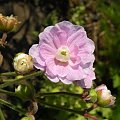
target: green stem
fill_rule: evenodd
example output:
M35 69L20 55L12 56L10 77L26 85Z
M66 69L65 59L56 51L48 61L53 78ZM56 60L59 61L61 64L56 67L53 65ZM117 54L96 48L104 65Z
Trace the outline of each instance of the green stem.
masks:
M16 76L16 72L6 72L4 73L0 73L0 76Z
M4 105L20 113L23 115L27 114L26 113L26 111L20 108L19 108L12 104L4 100L0 99L0 104Z
M67 92L55 92L53 93L40 93L39 92L38 97L41 96L50 96L61 95L65 95L74 97L81 98L81 94L75 94Z
M28 79L32 77L41 76L43 72L42 71L38 71L36 72L35 72L29 75L27 75L21 78L13 79L7 80L7 82L2 84L0 84L0 89L14 84L23 80L24 80ZM5 81L5 80L4 79L4 81Z
M15 96L17 95L13 92L8 91L1 89L0 88L0 93L4 93L8 95Z
M0 107L0 120L5 120L4 116Z
M50 107L54 109L60 110L68 112L72 112L72 113L84 115L84 111L81 111L70 109L60 106L53 105L49 103L43 101L39 99L37 102L40 104Z

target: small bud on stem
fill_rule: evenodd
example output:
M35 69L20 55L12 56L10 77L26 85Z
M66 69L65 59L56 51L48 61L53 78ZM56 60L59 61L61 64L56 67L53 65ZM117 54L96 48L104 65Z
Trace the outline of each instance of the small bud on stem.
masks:
M97 96L97 101L98 105L102 106L103 107L107 107L113 105L114 105L116 97L115 99L115 97L111 95L111 91L107 89L106 85L102 84L104 85L101 85L96 88Z
M14 69L20 74L26 74L30 72L34 69L33 62L33 60L31 56L24 53L19 53L15 56L13 64L14 65Z

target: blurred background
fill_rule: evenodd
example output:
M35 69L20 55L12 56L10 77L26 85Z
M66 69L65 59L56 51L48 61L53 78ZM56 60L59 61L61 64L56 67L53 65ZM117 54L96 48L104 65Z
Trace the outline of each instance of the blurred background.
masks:
M96 115L101 120L120 120L120 5L120 1L110 0L0 0L0 12L4 15L10 16L12 14L18 18L21 23L19 28L16 32L10 33L9 32L7 40L9 42L5 48L1 47L0 50L4 58L4 62L1 68L0 67L0 72L14 71L12 64L11 64L16 53L23 52L27 53L32 44L38 43L38 35L46 26L53 25L58 22L65 20L71 21L72 23L83 26L87 32L88 35L95 43L96 48L95 53L96 60L94 65L97 79L95 81L96 85L106 84L111 91L113 95L117 98L115 106L111 108L98 108L92 111L91 114ZM39 105L39 110L35 116L37 120L86 120L82 116L75 114L56 110L49 108L45 108ZM42 80L44 78L37 78L41 80L35 83L36 87L36 91L40 91L49 92L59 91L65 89L66 91L77 92L81 92L82 89L78 90L78 87L71 85L65 86L61 83L57 84L57 85L46 80ZM65 97L60 97L54 97L56 98L50 97L45 101L55 104L64 104L71 108L77 107L75 109L82 107L84 104L74 99ZM1 106L7 120L18 120L22 117L18 113L6 107ZM27 102L21 102L20 99L0 94L0 97L4 97L8 100L19 106L26 106ZM14 87L10 87L6 88L9 90L14 91ZM2 33L0 33L0 37L2 37Z

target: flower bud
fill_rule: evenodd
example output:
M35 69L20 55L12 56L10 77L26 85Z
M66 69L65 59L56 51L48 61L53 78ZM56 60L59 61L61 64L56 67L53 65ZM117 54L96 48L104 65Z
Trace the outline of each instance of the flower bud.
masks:
M101 106L105 107L109 106L114 105L116 97L115 99L115 97L111 95L111 91L107 89L106 85L103 84L101 85L96 88L97 96L97 103Z
M33 60L31 56L24 53L19 53L15 56L13 64L14 65L14 69L20 74L24 74L28 73L33 70L34 66L33 65Z
M22 85L22 84L18 86L15 90L16 95L24 101L31 100L34 96L34 88L32 86L28 85Z
M3 61L3 57L0 51L0 66L1 66Z
M20 22L16 19L18 18L11 16L13 15L9 16L3 16L1 13L0 16L0 31L5 32L10 32L16 30L16 29L18 26Z
M20 120L35 120L35 117L32 115L28 115L27 117L24 117Z

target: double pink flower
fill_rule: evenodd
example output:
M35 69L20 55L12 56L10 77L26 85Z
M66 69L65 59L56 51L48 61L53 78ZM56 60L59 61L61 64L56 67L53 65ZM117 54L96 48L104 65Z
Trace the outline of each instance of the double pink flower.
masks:
M33 58L34 60L34 66L38 69L45 71L46 76L52 81L54 82L58 82L59 80L66 84L71 84L72 82L76 82L84 88L89 88L92 86L92 82L95 78L94 68L93 67L93 63L95 59L93 54L95 47L93 41L87 37L86 32L82 26L73 25L73 24L67 21L64 21L59 23L54 26L50 26L46 28L43 32L39 34L39 44L35 44L30 48L29 53Z

